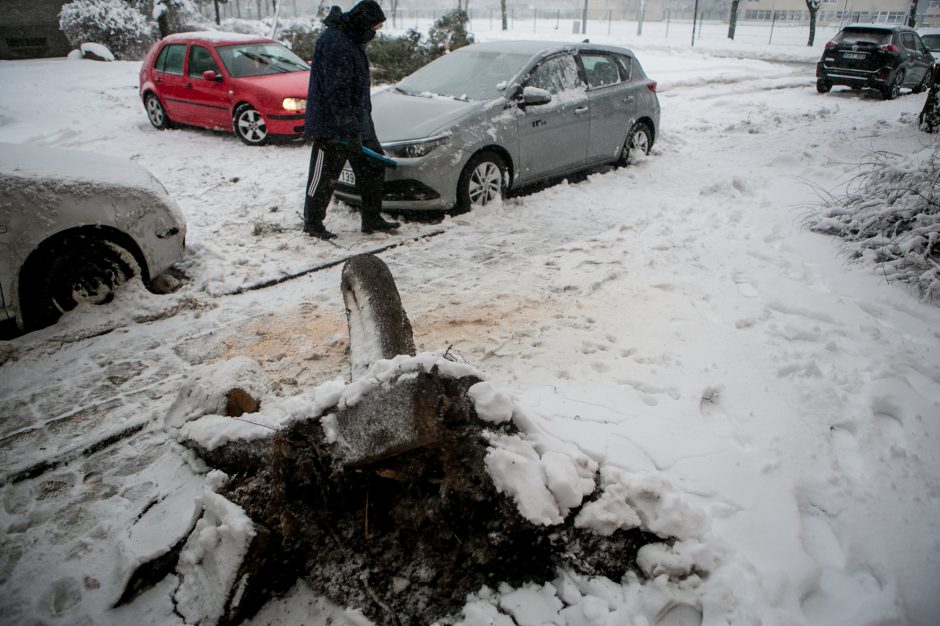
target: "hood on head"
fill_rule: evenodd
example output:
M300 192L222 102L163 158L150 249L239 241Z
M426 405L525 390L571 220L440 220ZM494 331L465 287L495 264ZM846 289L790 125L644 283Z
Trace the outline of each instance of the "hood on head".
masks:
M374 0L364 0L356 4L348 13L343 13L338 6L333 6L324 21L325 25L342 30L355 41L362 43L368 43L375 35L374 26L386 21L386 17L379 4Z

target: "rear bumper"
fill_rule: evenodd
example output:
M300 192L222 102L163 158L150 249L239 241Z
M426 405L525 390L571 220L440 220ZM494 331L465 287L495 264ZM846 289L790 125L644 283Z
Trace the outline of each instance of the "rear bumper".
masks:
M864 88L881 88L890 83L896 68L885 66L872 70L839 67L818 62L816 75L819 80L825 81L833 85L837 85Z

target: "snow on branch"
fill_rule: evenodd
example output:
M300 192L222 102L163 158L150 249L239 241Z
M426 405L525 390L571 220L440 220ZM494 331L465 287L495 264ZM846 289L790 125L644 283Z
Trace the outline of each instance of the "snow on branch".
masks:
M814 231L839 236L847 241L851 256L876 265L888 282L898 281L910 284L924 301L940 303L940 191L940 144L933 143L907 155L900 155L887 152L874 152L870 162L862 164L860 173L850 182L843 194L823 196L821 214L808 217L807 224Z

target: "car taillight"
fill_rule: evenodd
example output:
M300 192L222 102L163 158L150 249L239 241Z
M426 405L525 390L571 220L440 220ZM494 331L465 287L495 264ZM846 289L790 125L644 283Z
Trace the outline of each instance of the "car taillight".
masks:
M894 44L889 44L878 47L881 52L896 53L899 51L898 47Z
M647 83L647 86L650 91L655 92L657 87L657 82L655 81L651 81Z
M833 41L832 42L831 40L826 43L825 48L827 50L831 50L836 48L837 44Z

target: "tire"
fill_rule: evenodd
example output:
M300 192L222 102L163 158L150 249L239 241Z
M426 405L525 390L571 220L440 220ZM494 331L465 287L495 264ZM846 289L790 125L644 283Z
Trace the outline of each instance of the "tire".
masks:
M502 158L496 153L484 151L477 154L472 157L462 172L458 180L456 213L464 213L476 208L480 208L504 196L506 187L505 182L506 166Z
M80 301L93 304L104 304L113 300L115 289L140 271L130 253L112 242L90 234L76 234L42 245L25 263L20 278L21 308L25 330L30 331L54 324L64 312L74 309Z
M930 88L931 72L928 71L922 80L917 86L913 88L912 93L917 94L921 93L928 90Z
M152 93L148 93L144 99L144 105L150 122L156 129L163 130L172 127L172 123L158 97Z
M631 163L633 157L637 154L648 155L653 143L653 134L651 128L644 122L638 121L633 126L628 134L621 152L621 156L617 163L621 167L625 166Z
M816 88L818 93L824 94L829 92L832 87L831 83L822 79L818 79L816 83Z
M269 135L264 119L258 111L248 104L243 104L236 108L233 118L233 125L235 133L243 143L253 146L265 145L269 140Z
M894 99L899 95L901 86L902 86L904 79L904 72L899 70L891 84L884 87L882 91L883 100L890 100Z

